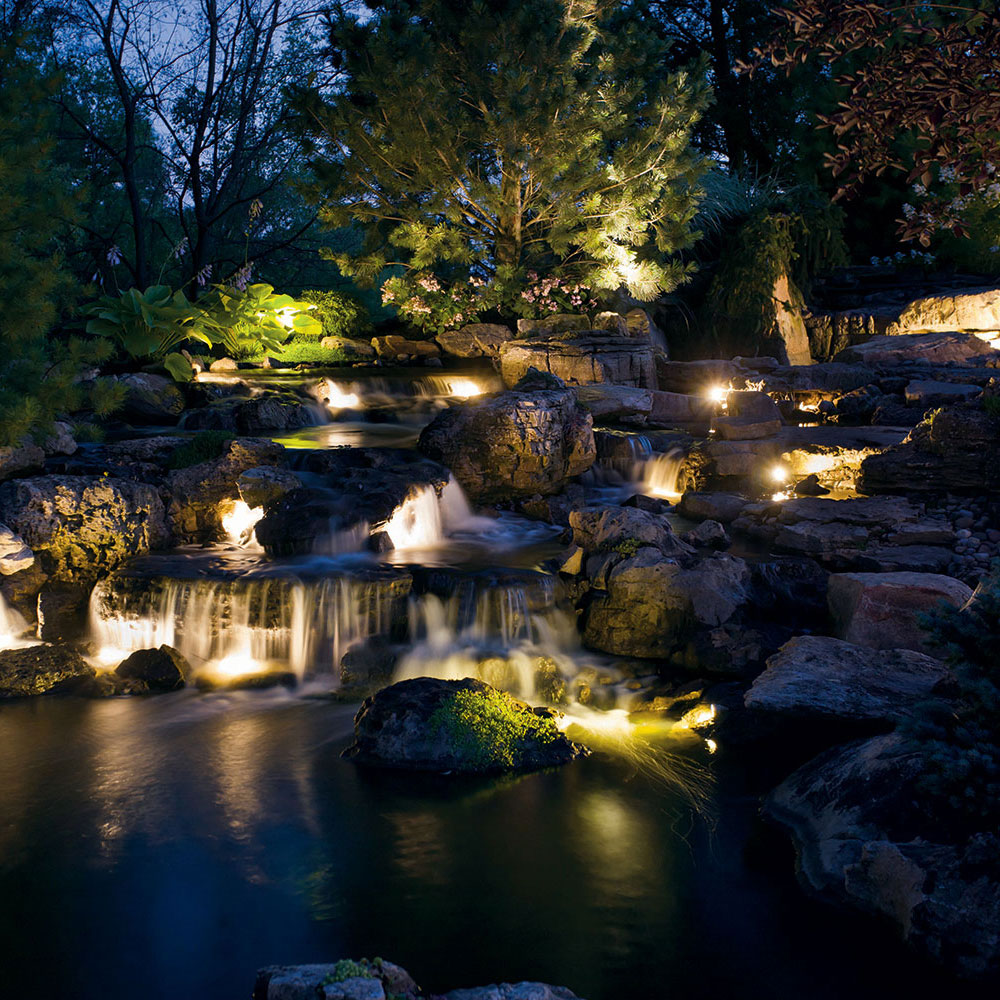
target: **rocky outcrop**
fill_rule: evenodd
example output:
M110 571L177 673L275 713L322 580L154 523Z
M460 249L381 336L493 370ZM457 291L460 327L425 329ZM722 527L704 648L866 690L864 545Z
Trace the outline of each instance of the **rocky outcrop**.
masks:
M606 383L650 389L657 389L652 347L649 342L637 338L613 336L601 330L560 339L511 341L501 346L500 353L501 374L506 385L513 386L533 368L557 376L570 385L582 385Z
M265 507L291 491L302 487L302 481L293 473L286 469L270 466L261 466L248 469L238 475L236 483L240 498L251 508Z
M893 734L830 750L796 771L765 799L764 815L790 832L797 854L799 880L808 891L836 904L851 906L890 920L907 943L964 977L995 977L1000 971L1000 871L996 868L1000 850L996 834L980 834L961 841L949 841L929 826L916 784L928 765L919 747Z
M465 774L536 770L564 764L585 753L585 749L567 739L556 727L551 711L535 708L478 680L469 678L453 681L422 677L392 684L364 701L355 718L355 742L343 754L358 763L383 767Z
M0 524L0 575L9 576L31 567L34 563L34 554L21 537L4 524Z
M878 364L900 364L906 362L918 362L934 364L965 363L974 358L985 356L996 356L997 352L986 342L973 334L956 332L935 332L892 336L878 336L845 349L836 356L836 361L872 366Z
M174 381L164 376L145 372L140 372L119 376L116 382L125 389L125 400L120 414L127 420L139 424L175 424L184 410L185 402L183 393Z
M631 424L645 424L651 413L654 394L647 390L626 386L606 385L579 386L576 390L577 401L593 416L595 421L610 421Z
M184 414L180 425L186 430L221 430L231 432L235 435L255 435L270 431L294 429L319 424L325 419L315 405L311 406L293 393L270 391L250 398L226 397L218 400L207 406L189 410Z
M43 694L70 693L81 689L96 673L79 653L69 647L38 645L19 649L0 650L0 699L34 696Z
M505 983L454 990L442 995L433 995L423 992L403 968L379 958L372 960L343 960L333 963L291 966L272 966L258 971L252 1000L416 1000L426 997L430 1000L578 1000L574 993L564 988L536 982Z
M45 451L39 446L30 441L19 446L10 446L0 447L0 481L5 480L35 470L39 470L43 467L45 459Z
M895 326L897 330L912 332L949 332L956 331L994 333L1000 329L1000 288L965 289L927 296L910 302L900 311Z
M783 363L793 365L811 365L812 359L809 337L804 318L804 302L800 291L786 274L782 274L776 280L772 290L772 298L775 309L774 326L769 337L765 341L762 353L773 354Z
M986 407L1000 407L1000 384L991 383L979 400L946 407L930 414L897 446L865 459L860 468L858 488L865 493L912 493L921 492L963 494L1000 493L1000 418Z
M584 332L591 330L591 323L588 317L582 314L560 313L554 313L538 319L522 318L517 321L517 337L523 340L548 337L554 335Z
M497 358L502 345L515 336L509 327L499 324L476 323L464 326L456 330L445 331L436 337L437 343L445 354L461 358L469 358L484 357Z
M347 361L356 362L362 362L374 359L376 355L376 350L370 343L358 340L337 336L325 336L320 341L320 346L324 349L341 353Z
M283 446L267 440L235 439L226 443L220 457L172 472L167 476L166 487L170 497L167 514L171 530L178 541L187 542L213 540L223 537L222 519L224 502L239 498L238 478L249 470L264 466L278 466L283 460Z
M847 573L831 575L828 582L828 603L836 634L839 638L856 645L874 649L907 649L941 655L920 622L925 614L943 605L961 608L973 595L972 589L960 581L944 575L927 573L892 572L888 573Z
M586 471L596 459L591 415L578 406L574 392L558 380L536 374L519 382L512 391L504 392L488 400L456 404L443 411L422 432L418 446L424 454L448 467L469 496L476 500L493 500L554 494L563 488L567 480Z
M950 679L949 669L940 661L923 653L906 650L872 650L826 636L800 636L792 639L767 660L767 669L755 679L744 699L747 708L796 723L805 721L837 723L852 727L862 724L892 725L911 716L915 707Z
M32 550L50 581L83 586L90 585L127 559L165 545L169 538L160 494L150 485L110 477L45 476L8 482L0 486L0 519L19 535Z

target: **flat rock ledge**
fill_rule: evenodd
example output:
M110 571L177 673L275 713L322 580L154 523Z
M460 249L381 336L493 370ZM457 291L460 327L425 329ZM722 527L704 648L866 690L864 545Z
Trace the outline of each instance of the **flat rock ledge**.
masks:
M471 988L455 989L441 996L424 992L404 968L379 958L371 960L343 960L333 963L267 967L258 971L252 1000L390 1000L532 1000L582 1000L567 988L535 982L503 983Z

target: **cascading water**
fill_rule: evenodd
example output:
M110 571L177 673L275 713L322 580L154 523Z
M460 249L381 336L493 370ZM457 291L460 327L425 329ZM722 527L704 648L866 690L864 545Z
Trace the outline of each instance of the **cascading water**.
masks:
M132 651L166 644L178 649L196 669L231 675L261 672L277 665L302 677L318 671L335 669L349 645L373 636L391 634L394 622L403 617L410 578L398 576L377 580L340 577L307 582L284 578L221 580L139 579L115 576L96 585L90 600L90 630L102 665L113 667Z
M680 495L679 478L687 455L683 448L675 447L666 452L653 455L642 463L642 491L650 495L666 498L675 498Z
M21 615L7 603L4 597L0 594L0 649L13 649L35 644L34 640L25 637L28 627L27 623Z

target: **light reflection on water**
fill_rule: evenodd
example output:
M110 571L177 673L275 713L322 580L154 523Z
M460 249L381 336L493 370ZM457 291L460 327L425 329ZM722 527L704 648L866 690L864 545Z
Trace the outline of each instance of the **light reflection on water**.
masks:
M683 799L629 767L598 755L556 771L493 782L454 783L431 776L363 771L340 758L355 708L276 691L202 696L190 693L96 703L51 698L0 706L0 959L6 992L35 998L243 1000L260 965L380 954L404 964L429 990L527 978L565 984L591 1000L614 1000L670 994L873 999L927 975L861 928L843 940L844 923L805 904L795 890L745 868L739 858L753 797L730 798L713 833L692 818Z

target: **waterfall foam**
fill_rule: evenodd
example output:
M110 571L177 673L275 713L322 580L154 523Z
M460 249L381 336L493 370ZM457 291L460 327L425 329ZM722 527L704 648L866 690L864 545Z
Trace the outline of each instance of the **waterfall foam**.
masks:
M686 456L684 449L676 447L666 452L653 455L642 463L642 491L653 496L667 498L677 498L681 493L679 486L679 478Z
M21 614L9 605L1 593L0 595L0 649L14 649L36 644L35 640L24 637L29 626Z

